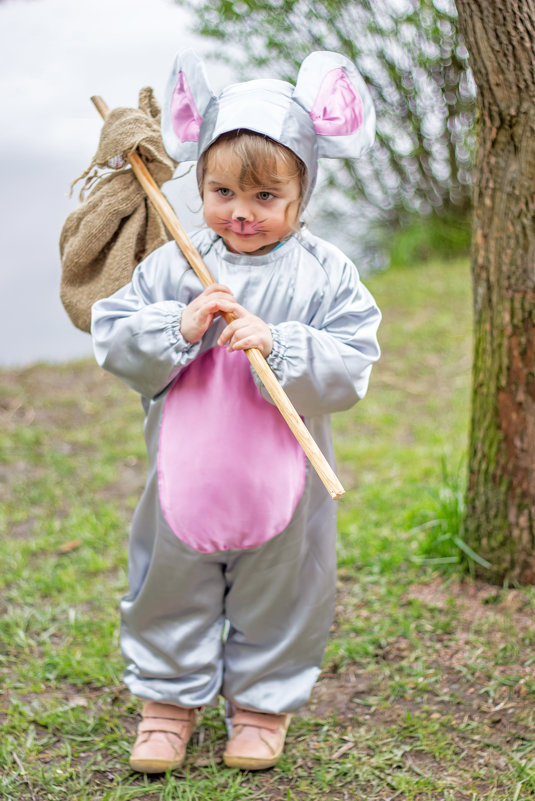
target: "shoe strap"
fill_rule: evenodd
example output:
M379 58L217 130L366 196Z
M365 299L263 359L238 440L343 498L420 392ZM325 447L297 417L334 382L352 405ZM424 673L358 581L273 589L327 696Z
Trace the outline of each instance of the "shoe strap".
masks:
M232 717L233 727L238 726L249 726L267 729L275 732L279 731L282 727L286 727L286 724L288 716L285 714L276 714L253 712L245 710L237 710Z
M151 701L147 701L143 707L142 714L143 719L148 718L152 718L167 719L177 721L192 722L195 718L196 708L186 708L175 705Z
M185 724L188 721L166 719L162 718L143 718L138 727L138 734L148 733L149 732L164 732L176 734L178 736L183 739L185 735L190 735Z

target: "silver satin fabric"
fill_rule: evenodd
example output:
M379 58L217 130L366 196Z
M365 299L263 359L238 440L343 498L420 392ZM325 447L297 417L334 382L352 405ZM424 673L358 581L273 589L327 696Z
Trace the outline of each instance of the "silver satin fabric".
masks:
M112 296L94 304L92 331L95 355L99 364L125 381L146 399L145 435L149 462L147 483L132 524L129 548L129 594L122 600L121 646L126 663L125 684L140 697L192 707L214 703L220 693L237 706L274 713L295 711L306 701L319 672L334 609L336 573L336 506L309 464L304 492L288 528L259 548L202 554L180 541L165 522L158 496L157 453L161 418L167 387L197 354L214 346L225 322L217 319L199 343L189 345L179 331L181 311L203 288L173 242L152 253L136 270L131 283ZM329 413L349 408L365 394L372 365L379 355L376 333L381 317L373 298L360 281L356 269L338 249L303 230L266 256L250 257L229 253L220 239L208 229L193 235L193 241L216 280L229 286L240 303L270 324L275 346L267 360L326 457L334 465ZM199 509L199 515L211 514L209 509ZM263 467L244 465L244 471Z

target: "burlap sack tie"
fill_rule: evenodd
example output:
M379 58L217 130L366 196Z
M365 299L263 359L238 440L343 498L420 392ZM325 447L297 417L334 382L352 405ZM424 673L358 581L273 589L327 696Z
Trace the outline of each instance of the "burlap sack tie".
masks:
M143 88L139 94L139 109L117 108L111 111L104 122L98 149L89 167L72 185L84 179L81 193L82 205L67 217L60 236L60 251L62 266L60 297L73 325L89 333L91 306L96 300L107 297L129 282L134 268L148 254L171 238L130 168L125 168L126 160L124 155L136 149L159 186L171 178L177 165L167 154L163 146L160 130L160 109L151 88ZM114 170L103 174L98 172L106 167Z

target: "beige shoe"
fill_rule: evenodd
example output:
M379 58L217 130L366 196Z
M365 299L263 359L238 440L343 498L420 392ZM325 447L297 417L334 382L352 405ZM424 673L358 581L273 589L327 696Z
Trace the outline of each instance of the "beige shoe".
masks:
M280 758L283 752L286 734L291 718L290 714L272 714L236 709L232 719L232 735L227 744L223 757L226 766L252 770L259 770L269 768L275 765Z
M196 710L184 708L171 704L149 701L143 706L142 719L138 727L138 735L129 762L132 769L139 772L148 774L160 773L177 768L184 762L187 742L190 738L196 722Z

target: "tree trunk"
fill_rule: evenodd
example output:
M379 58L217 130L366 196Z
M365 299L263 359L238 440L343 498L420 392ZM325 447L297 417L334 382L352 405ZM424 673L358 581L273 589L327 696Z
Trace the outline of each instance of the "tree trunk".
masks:
M535 0L456 0L460 28L470 54L470 63L478 89L479 117L478 148L474 176L474 215L472 256L475 326L472 409L465 541L492 565L483 574L487 580L523 584L535 584L535 182Z

